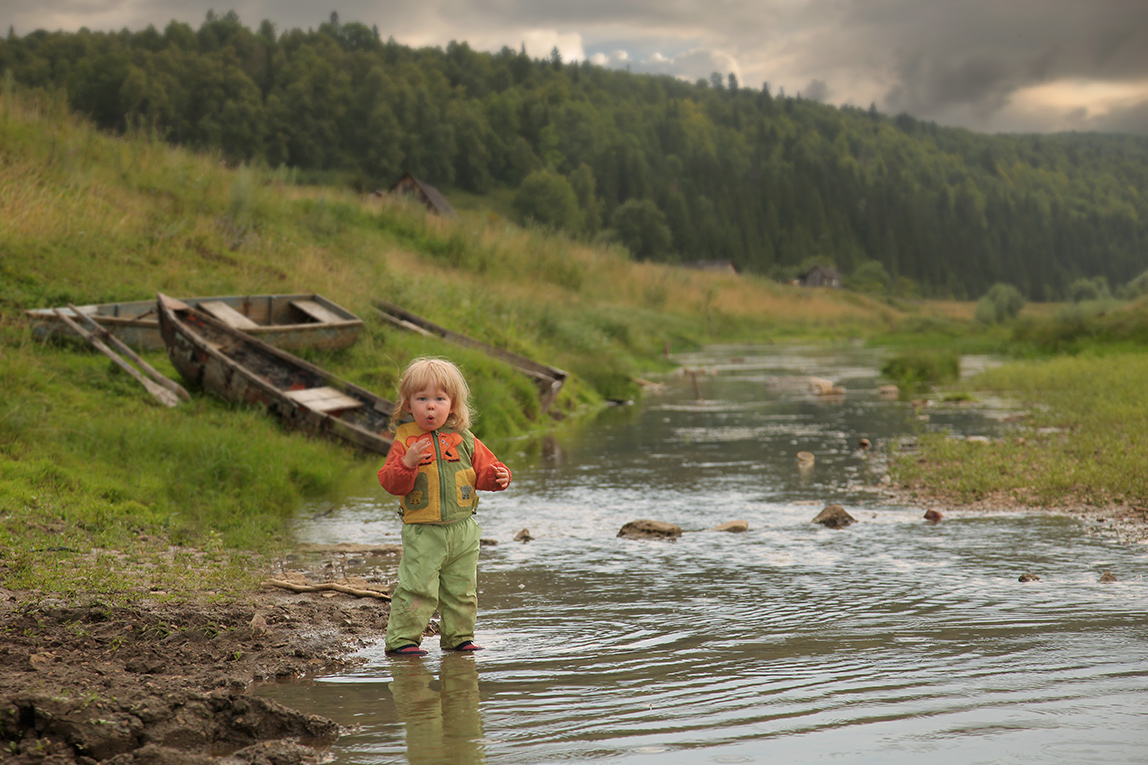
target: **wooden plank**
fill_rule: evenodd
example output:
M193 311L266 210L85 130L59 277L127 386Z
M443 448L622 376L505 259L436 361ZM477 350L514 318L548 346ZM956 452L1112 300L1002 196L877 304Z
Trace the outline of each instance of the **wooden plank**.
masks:
M314 411L323 412L351 409L361 406L362 402L331 387L320 387L283 392L286 397Z
M240 330L254 329L260 326L222 301L206 301L199 303L198 307L233 328Z
M184 388L174 381L161 374L105 328L100 325L91 315L85 313L69 302L68 307L77 315L85 319L91 327L94 334L104 340L112 344L118 351L136 364L153 380L174 393L183 400L190 401L190 396Z
M179 399L173 392L145 377L134 367L103 343L100 339L77 324L74 320L57 308L55 313L69 328L82 337L127 372L145 387L148 392L158 401L168 407L178 406Z
M344 319L313 300L293 300L290 304L314 320L321 323L336 323L344 320Z

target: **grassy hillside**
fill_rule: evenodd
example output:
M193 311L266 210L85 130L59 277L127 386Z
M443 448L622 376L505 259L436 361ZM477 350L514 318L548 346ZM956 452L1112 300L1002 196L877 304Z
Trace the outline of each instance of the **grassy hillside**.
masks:
M372 315L371 300L381 296L449 327L572 372L555 410L573 420L608 398L640 395L633 377L668 368L664 349L680 350L713 340L860 335L887 330L902 312L852 294L781 287L770 282L631 262L620 252L590 248L560 236L519 229L474 203L458 223L442 222L407 204L294 185L288 174L223 166L217 157L175 150L145 135L111 139L68 115L62 103L8 95L0 103L0 539L0 580L7 585L116 590L126 575L122 566L76 568L72 558L96 548L126 550L187 544L204 549L273 549L282 542L283 521L308 497L321 497L347 480L362 481L381 464L378 457L285 433L265 414L238 410L203 394L177 409L163 409L104 357L73 343L44 344L33 339L22 312L28 308L150 298L158 291L178 296L318 291L365 318L365 331L352 349L311 359L389 398L404 363L418 354L448 355L462 365L472 384L479 417L475 431L488 442L556 425L539 415L535 389L506 365L444 343L392 329ZM148 360L173 378L176 374L161 353Z

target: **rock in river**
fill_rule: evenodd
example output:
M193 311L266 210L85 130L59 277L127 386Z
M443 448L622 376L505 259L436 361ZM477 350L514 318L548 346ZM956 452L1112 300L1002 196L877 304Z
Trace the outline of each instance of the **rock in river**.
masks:
M665 522L643 519L630 522L624 525L618 533L618 537L642 539L657 538L676 538L682 534L682 530L679 526Z
M812 521L821 524L829 528L843 528L848 526L857 521L840 505L835 504L826 506Z

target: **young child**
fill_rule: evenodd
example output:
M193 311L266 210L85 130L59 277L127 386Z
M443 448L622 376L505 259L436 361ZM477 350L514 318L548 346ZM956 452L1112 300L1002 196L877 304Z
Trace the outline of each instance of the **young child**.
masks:
M477 609L477 565L480 543L480 529L473 517L478 503L476 490L499 491L509 487L511 471L470 431L469 389L458 367L445 359L417 358L410 363L400 379L395 421L403 411L412 415L414 421L399 426L378 480L389 493L401 496L400 509L404 522L401 534L403 549L399 570L399 582L393 593L385 645L388 653L409 656L427 655L421 647L422 634L437 607L441 616L441 644L444 649L463 651L483 650L473 641Z

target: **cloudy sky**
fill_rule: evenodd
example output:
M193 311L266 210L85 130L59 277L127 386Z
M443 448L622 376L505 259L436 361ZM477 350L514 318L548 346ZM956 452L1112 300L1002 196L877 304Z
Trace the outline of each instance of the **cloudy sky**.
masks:
M692 81L715 72L735 74L742 85L779 90L828 103L868 107L871 102L890 115L904 111L923 119L989 132L1091 130L1148 133L1148 0L685 0L331 0L328 6L310 0L56 0L0 0L0 19L22 36L36 29L95 30L162 28L173 19L199 26L208 10L235 10L244 24L255 29L266 18L280 30L316 27L335 11L342 21L377 25L381 35L412 46L443 46L456 39L483 51L524 45L531 56L546 56L556 45L566 61L588 59L601 65L682 77Z

